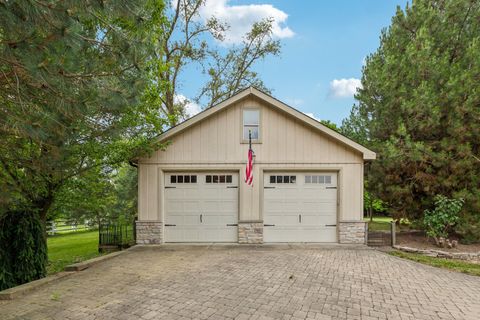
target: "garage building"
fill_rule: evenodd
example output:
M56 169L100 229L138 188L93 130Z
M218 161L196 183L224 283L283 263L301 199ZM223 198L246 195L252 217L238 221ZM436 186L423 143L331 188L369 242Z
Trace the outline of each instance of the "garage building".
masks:
M143 244L197 242L272 243L278 242L365 243L365 224L363 220L363 187L364 161L375 159L375 153L278 100L254 88L248 88L225 101L198 114L160 135L158 140L169 144L165 150L159 150L147 157L137 159L139 173L137 237L137 242ZM249 147L249 134L254 153L253 172L253 186L245 183L245 169Z

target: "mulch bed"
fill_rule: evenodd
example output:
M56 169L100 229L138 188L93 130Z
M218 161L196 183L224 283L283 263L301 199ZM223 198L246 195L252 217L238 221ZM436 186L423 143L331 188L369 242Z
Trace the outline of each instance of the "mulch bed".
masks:
M415 233L407 232L398 232L396 236L396 244L402 246L419 249L426 250L441 250L446 252L455 253L465 252L472 253L476 253L480 252L480 244L476 244L464 245L459 243L456 248L440 248L436 246L433 239L429 239L426 235L420 232L413 232ZM451 240L455 239L453 236Z

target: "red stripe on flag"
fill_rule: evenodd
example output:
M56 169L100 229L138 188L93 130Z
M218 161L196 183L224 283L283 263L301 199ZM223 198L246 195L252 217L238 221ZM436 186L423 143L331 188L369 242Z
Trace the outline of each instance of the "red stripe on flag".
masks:
M253 185L253 150L249 149L248 152L248 161L246 166L245 175L245 183L247 183L249 185Z

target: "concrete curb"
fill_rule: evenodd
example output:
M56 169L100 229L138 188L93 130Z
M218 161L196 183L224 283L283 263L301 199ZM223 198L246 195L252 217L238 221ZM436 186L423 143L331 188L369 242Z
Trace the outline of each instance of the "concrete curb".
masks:
M64 271L81 271L86 269L94 265L113 258L118 256L131 250L135 248L138 245L134 245L130 247L119 251L114 252L94 258L67 266L64 269Z
M30 282L14 287L1 291L0 292L0 300L12 300L21 296L33 290L48 284L59 280L65 277L73 274L73 272L60 272L53 275L48 276L44 278Z
M17 298L31 291L41 287L47 284L54 282L63 278L67 276L75 274L76 272L84 270L94 265L113 258L118 256L134 247L134 246L127 249L121 251L115 252L81 262L75 264L69 265L64 268L65 271L54 274L41 279L37 280L14 287L1 291L0 292L0 300L12 300Z
M128 249L124 250L123 250L111 253L104 255L88 260L73 264L69 265L64 268L64 271L70 272L75 271L81 271L86 269L94 265L113 258L118 256L127 251Z

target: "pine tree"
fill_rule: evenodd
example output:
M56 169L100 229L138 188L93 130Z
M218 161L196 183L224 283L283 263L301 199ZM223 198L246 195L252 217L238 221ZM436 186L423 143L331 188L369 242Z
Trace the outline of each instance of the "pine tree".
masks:
M157 63L153 55L158 45L154 40L163 20L163 1L36 1L0 1L0 112L0 262L0 288L32 280L45 274L46 251L44 235L37 235L43 228L47 214L61 186L71 179L99 166L124 161L136 153L149 151L149 141L162 125L162 120L156 113L155 106L151 107L145 90L149 69ZM14 243L36 243L32 247L10 246ZM25 270L12 270L15 265L30 266ZM25 238L15 238L15 234L23 234Z
M466 200L462 218L456 229L467 238L480 240L480 91L478 85L480 78L480 2L469 0L446 0L440 1L416 0L403 11L398 9L389 28L382 32L380 48L368 57L362 78L362 88L355 97L359 102L347 124L352 125L354 130L367 136L369 145L379 153L379 159L372 164L369 180L380 196L388 202L395 216L419 220L423 214L423 210L432 206L434 196L438 194L457 198L461 197Z

